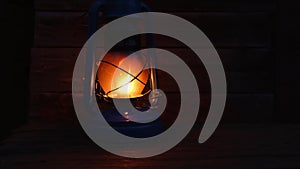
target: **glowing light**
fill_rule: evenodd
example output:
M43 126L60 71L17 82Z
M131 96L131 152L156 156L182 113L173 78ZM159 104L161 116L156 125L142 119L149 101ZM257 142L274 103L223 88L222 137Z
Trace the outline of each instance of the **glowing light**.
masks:
M143 89L144 89L148 79L149 72L146 70L142 71L144 66L146 62L146 58L141 56L134 56L126 57L128 56L119 52L111 52L106 54L103 59L99 66L97 77L101 86L103 90L107 95L107 97L116 98L134 98L142 96Z

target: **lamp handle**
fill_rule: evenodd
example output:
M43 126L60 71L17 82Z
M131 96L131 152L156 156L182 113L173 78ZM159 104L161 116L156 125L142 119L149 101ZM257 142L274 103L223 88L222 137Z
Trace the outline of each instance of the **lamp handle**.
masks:
M146 40L147 40L146 44L148 48L154 48L155 46L155 42L154 35L152 34L147 34L146 36ZM142 2L141 3L141 11L144 12L151 12L151 10L149 6ZM152 24L150 18L148 18L148 25L146 26L150 27L150 31L152 28Z
M146 42L147 48L155 48L155 41L154 34L152 34L148 33L147 35L146 33ZM158 75L157 71L154 71L153 77L154 81L152 85L152 89L157 89L159 88L158 81ZM152 52L148 54L152 56L152 68L156 68L157 62L155 53ZM151 12L151 10L149 6L142 2L141 3L141 11L144 12ZM150 29L148 30L152 30L152 25L151 18L147 18L146 21L146 26Z
M93 43L90 43L93 45L89 45L87 50L86 65L85 77L84 86L84 96L85 104L87 107L91 103L94 90L94 83L90 83L95 81L95 61L93 56L94 54L94 49L95 47ZM88 39L97 31L98 27L98 23L100 8L105 5L105 4L107 0L95 0L90 7L88 13Z
M91 6L90 7L88 13L89 14L88 21L88 38L89 38L97 31L98 27L98 20L100 9L106 2L108 0L95 0Z

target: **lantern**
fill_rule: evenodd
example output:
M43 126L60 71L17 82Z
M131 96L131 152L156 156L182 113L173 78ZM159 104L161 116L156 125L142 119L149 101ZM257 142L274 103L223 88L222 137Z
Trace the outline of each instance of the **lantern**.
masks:
M127 117L131 116L130 109L123 112L119 112L114 105L113 100L117 99L121 101L129 98L135 109L142 111L146 111L152 108L159 95L155 95L152 91L157 88L157 74L154 68L153 56L150 56L146 54L134 54L134 52L141 49L142 39L142 35L137 35L125 39L118 43L103 56L101 60L95 60L87 57L87 62L94 62L99 67L91 79L93 90L95 93L99 108L102 114L110 125L119 132L134 137L147 137L155 135L161 132L162 130L161 124L159 119L147 124L140 124L129 120ZM100 10L103 10L103 18L104 24L120 17L127 15L150 10L147 6L138 0L96 0L92 5L89 12L89 29L88 36L90 37L98 28ZM154 39L151 34L145 35L147 47L154 47ZM118 29L140 29L138 24L123 27ZM139 18L132 18L138 23Z

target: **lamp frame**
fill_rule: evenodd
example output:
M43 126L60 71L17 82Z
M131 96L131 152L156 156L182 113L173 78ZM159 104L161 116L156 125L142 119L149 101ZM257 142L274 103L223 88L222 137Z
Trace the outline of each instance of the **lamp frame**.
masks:
M88 12L89 15L88 20L88 39L98 30L100 21L99 17L99 13L102 12L104 18L111 20L128 15L141 12L150 12L151 10L146 4L138 0L95 0L91 5ZM105 120L110 121L113 124L119 123L112 127L118 131L129 136L136 137L148 137L156 135L162 132L163 129L162 124L159 118L152 122L145 124L138 124L134 122L129 123L128 120L114 121L115 117L111 118L109 114ZM85 101L90 102L93 95L92 92L96 92L95 89L95 77L89 75L95 75L94 69L95 63L95 59L91 53L87 53L86 63L92 67L87 66L86 71L86 76L85 83L84 87L88 87L83 91L89 91L84 93L84 97ZM146 34L146 48L155 48L154 34ZM157 89L158 87L157 71L154 71L154 78L155 83ZM113 116L116 114L113 110ZM99 84L100 89L102 84Z

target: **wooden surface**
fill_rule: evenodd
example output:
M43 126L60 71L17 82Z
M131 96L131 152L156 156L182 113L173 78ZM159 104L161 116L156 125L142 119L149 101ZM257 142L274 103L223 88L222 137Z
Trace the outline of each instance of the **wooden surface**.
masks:
M134 168L141 169L159 169L163 168L174 169L187 169L214 168L226 169L230 168L235 169L293 169L300 168L300 148L299 144L300 140L300 126L284 124L280 125L264 124L265 125L251 124L227 125L221 124L211 138L203 144L197 144L197 138L201 129L196 125L187 137L179 144L169 151L163 154L154 157L142 159L133 159L120 157L109 153L96 145L89 139L78 125L60 124L56 126L55 122L47 123L41 121L40 124L33 124L26 126L14 132L11 137L1 142L0 153L0 169L38 169L42 168L49 169L88 169L93 168L122 169L126 168L130 169Z

